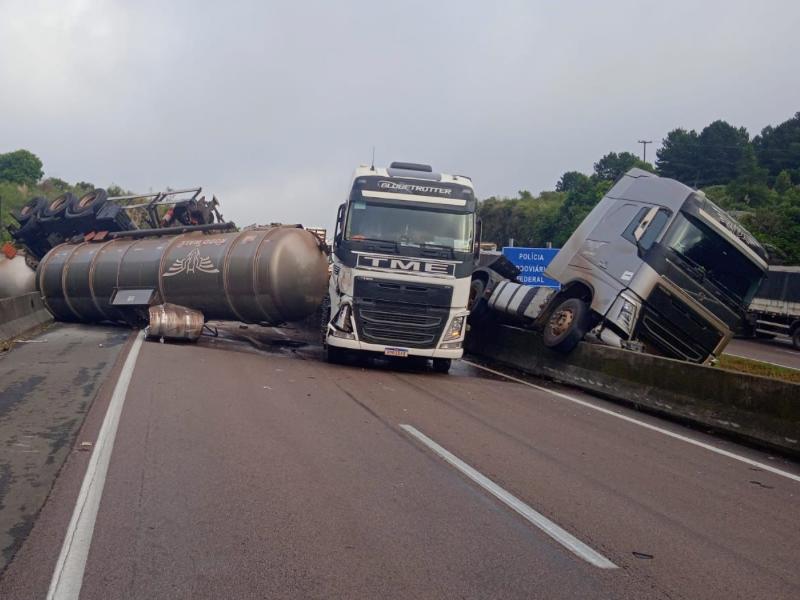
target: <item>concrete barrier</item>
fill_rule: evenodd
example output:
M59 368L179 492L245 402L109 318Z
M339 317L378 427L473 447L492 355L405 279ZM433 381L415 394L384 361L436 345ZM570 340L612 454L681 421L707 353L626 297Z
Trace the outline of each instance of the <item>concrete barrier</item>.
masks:
M466 349L469 353L521 371L561 382L620 401L742 438L796 457L800 456L800 385L771 379L583 342L567 357L545 347L539 333L490 323L480 327L473 327L467 339Z
M22 335L52 321L52 317L43 304L38 291L22 295L0 299L0 343L4 343Z

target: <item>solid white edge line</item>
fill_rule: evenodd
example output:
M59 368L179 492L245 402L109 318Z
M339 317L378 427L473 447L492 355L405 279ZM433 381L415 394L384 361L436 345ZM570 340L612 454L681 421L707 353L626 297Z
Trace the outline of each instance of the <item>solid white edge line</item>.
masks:
M140 330L127 356L114 389L89 462L51 581L47 596L47 600L77 600L79 597L93 532L122 409L135 365L144 337L144 332Z
M462 359L467 364L532 388L549 393L566 400L637 425L642 427L707 450L712 452L764 470L795 481L800 482L800 476L777 468L772 466L725 450L662 428L593 404L554 390L534 384L473 362L468 360Z
M615 564L518 498L499 486L412 426L404 423L398 426L430 449L448 463L545 533L580 558L596 567L603 569L614 569L619 568Z

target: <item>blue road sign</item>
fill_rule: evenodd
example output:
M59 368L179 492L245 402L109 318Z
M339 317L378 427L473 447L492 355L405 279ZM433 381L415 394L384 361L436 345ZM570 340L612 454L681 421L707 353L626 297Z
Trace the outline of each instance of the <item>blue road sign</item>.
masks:
M559 250L556 248L536 248L514 247L503 247L503 254L506 258L521 270L518 280L524 284L533 286L550 287L558 288L560 285L557 281L544 276L544 271Z

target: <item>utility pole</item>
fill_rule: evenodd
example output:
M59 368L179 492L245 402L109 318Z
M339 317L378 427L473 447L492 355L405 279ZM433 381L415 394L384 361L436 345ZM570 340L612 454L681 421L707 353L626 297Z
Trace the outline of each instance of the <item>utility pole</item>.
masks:
M643 159L642 157L643 162L646 162L646 148L647 144L649 144L653 143L652 140L638 140L638 144L639 143L643 145Z

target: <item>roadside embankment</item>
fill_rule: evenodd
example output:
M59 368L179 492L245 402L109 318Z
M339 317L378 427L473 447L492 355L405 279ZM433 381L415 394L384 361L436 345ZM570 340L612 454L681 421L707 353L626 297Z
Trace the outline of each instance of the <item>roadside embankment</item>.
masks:
M526 373L555 380L620 401L742 438L796 457L800 455L800 385L774 379L709 367L583 342L567 357L545 347L539 333L490 323L483 326L473 327L467 339L467 352L498 364L518 369Z
M37 292L0 299L0 350L7 343L17 337L34 330L49 322L53 319L42 303L41 298Z

